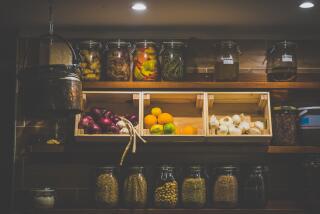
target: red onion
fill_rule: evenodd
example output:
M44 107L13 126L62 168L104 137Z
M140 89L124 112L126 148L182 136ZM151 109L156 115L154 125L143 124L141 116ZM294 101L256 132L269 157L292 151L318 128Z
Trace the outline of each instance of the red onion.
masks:
M107 111L104 113L104 117L110 118L111 117L114 115L112 111Z
M119 116L118 115L114 115L114 118L113 116L112 120L115 124L121 120Z
M96 107L92 107L90 110L90 112L94 119L95 117L96 121L98 119L102 116L102 112L100 108Z
M86 128L89 127L90 124L93 123L94 123L94 121L92 117L88 115L84 116L80 119L78 126L80 129Z
M112 124L109 129L113 134L119 134L120 130L115 124Z
M87 129L88 133L93 134L97 134L101 133L101 128L95 123L91 123L89 127Z
M107 129L112 125L112 120L106 117L103 117L99 119L99 123L102 128L106 130Z
M138 117L134 114L132 114L129 119L129 120L134 126L138 124Z

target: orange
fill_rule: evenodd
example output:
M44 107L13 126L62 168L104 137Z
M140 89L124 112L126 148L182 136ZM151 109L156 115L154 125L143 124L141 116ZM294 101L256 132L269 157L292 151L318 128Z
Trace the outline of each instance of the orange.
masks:
M158 119L158 123L162 125L166 124L167 123L173 123L173 116L171 114L167 113L161 113L160 115L159 113Z
M197 129L191 126L186 126L182 129L181 134L186 135L192 135L197 134Z
M148 114L150 115L145 116L144 120L145 128L149 128L157 123L157 119L154 115Z

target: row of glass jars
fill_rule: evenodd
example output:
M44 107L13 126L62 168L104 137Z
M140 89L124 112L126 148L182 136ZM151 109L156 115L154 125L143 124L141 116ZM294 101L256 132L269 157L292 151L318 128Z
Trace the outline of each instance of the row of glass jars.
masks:
M119 40L107 43L105 50L107 51L105 71L107 80L112 81L126 81L130 80L131 74L131 70L133 70L133 80L138 81L157 81L161 78L166 81L180 81L184 79L185 73L184 53L185 43L178 41L163 42L162 47L159 54L157 50L157 43L150 41L143 41L135 43L133 49L129 42ZM297 67L296 44L292 42L283 41L278 43L268 50L266 55L267 65L267 76L269 81L290 81L295 80L297 72ZM215 62L215 80L220 81L237 81L239 74L239 60L240 52L239 47L234 41L222 41L217 47L218 53ZM96 81L101 80L102 61L101 47L101 43L91 40L80 42L77 48L81 59L80 65L83 80L88 81ZM133 60L133 69L131 63Z
M239 200L238 168L234 166L225 166L214 169L214 178L211 182L201 166L189 166L182 182L180 183L176 176L174 167L165 165L160 167L155 186L152 191L153 197L153 203L156 208L177 208L179 201L186 208L203 208L208 204L209 192L212 192L212 200L214 207L221 208L234 208L238 206ZM144 174L144 168L141 166L136 166L129 169L129 173L126 177L123 184L123 201L125 206L131 208L142 208L146 207L148 198L148 192L150 191L147 180ZM119 182L116 175L114 167L104 167L98 169L96 180L96 194L95 198L98 205L111 208L119 205L120 197L120 190ZM266 184L264 170L263 166L256 166L251 169L244 182L243 197L243 203L248 207L264 207L266 203Z

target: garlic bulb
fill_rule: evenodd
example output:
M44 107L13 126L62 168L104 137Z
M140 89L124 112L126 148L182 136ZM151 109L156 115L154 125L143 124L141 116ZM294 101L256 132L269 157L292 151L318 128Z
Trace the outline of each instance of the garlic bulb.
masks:
M239 125L241 123L241 119L240 115L233 115L232 118L233 122L235 125Z
M128 128L124 127L126 128L122 128L119 133L122 134L129 134L129 132ZM120 121L119 120L119 122L120 122Z
M261 135L261 131L257 128L250 128L248 132L249 135Z
M117 122L116 125L117 126L121 129L126 127L126 123L123 121L121 120Z
M233 121L231 117L230 116L226 116L222 118L219 120L220 125L224 125L229 126L233 124Z
M210 128L215 128L215 129L219 127L219 120L215 117L217 116L213 115L210 117L209 126L210 124Z
M241 121L245 121L249 123L251 122L251 117L250 116L246 116L246 115L242 113L241 115L240 113Z
M238 127L242 132L243 133L247 132L250 128L250 123L246 121L242 121L239 125L239 127Z
M217 134L220 135L227 135L228 133L228 127L227 126L222 124L223 125L220 125L217 131Z
M242 135L242 130L239 128L234 127L230 127L229 130L229 134L232 135Z
M254 122L255 128L258 128L261 132L264 128L264 123L260 121L256 121L255 124Z

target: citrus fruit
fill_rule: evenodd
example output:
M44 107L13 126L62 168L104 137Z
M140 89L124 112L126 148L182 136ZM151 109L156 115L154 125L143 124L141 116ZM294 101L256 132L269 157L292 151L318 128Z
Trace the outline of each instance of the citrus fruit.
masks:
M157 123L157 119L154 115L148 114L150 115L145 116L144 121L145 127L148 128L149 128Z
M150 129L150 133L153 134L163 134L164 129L163 125L157 124L153 125Z
M165 124L163 128L164 130L164 134L175 134L176 128L174 124L172 123L168 123L166 124Z
M171 114L167 113L161 113L158 117L158 123L164 125L162 124L173 123L173 116Z
M181 134L186 135L192 135L197 133L197 129L191 126L185 126L182 130Z
M157 117L158 116L162 113L162 112L161 108L157 107L155 107L151 109L151 114Z

